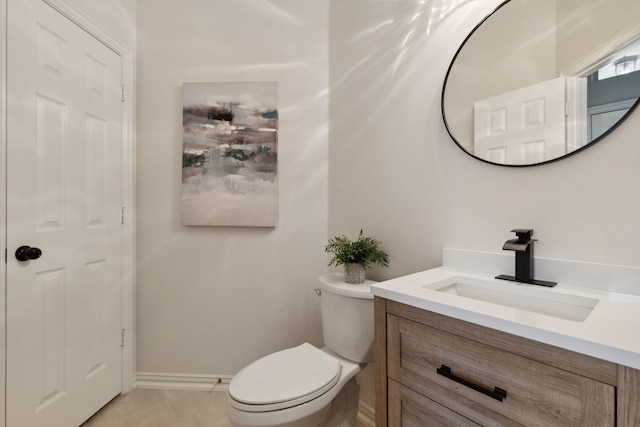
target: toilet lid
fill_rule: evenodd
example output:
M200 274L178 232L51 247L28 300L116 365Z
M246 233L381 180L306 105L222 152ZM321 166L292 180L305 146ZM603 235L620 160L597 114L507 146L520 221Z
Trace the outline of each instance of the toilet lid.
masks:
M264 357L252 363L239 372L232 380L229 385L229 395L238 402L253 405L271 405L286 402L295 401L296 405L303 403L323 394L334 386L340 377L341 365L338 359L307 343L300 346L280 351ZM276 405L282 407L287 405Z

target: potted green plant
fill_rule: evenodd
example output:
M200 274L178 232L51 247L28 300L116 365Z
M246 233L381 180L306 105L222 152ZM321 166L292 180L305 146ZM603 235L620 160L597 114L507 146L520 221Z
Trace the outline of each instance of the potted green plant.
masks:
M354 241L343 235L330 238L325 248L325 252L332 253L334 257L329 261L329 266L333 265L338 266L342 265L345 269L345 282L355 284L364 283L365 279L366 269L372 264L378 264L382 266L388 266L388 254L379 248L381 242L371 237L364 236L361 228L358 239Z

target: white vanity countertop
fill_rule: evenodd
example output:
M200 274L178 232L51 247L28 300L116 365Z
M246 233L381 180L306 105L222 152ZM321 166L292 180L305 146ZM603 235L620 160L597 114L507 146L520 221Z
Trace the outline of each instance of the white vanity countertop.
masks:
M553 288L548 288L495 279L493 275L466 272L440 267L371 285L371 292L377 296L530 339L637 369L640 369L640 296L605 291L559 284ZM580 296L600 300L584 321L567 320L560 318L473 299L425 288L429 284L452 279L461 275L465 277L485 281L494 282L508 289L520 286L538 288L543 292L558 293Z

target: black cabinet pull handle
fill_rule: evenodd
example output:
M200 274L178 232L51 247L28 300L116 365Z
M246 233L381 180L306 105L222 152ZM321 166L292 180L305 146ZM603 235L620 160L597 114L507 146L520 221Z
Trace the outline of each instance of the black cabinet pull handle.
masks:
M472 382L466 379L456 375L451 372L451 368L445 365L441 365L441 367L436 370L438 374L479 392L499 401L501 401L506 398L507 392L500 388L496 387L492 390L486 387Z

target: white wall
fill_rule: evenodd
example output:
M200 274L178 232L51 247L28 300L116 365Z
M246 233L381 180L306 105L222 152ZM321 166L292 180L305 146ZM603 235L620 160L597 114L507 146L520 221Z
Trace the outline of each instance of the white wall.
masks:
M573 70L581 72L585 71L584 67L593 66L595 61L608 60L611 52L622 47L622 44L637 36L640 26L638 19L640 12L640 2L633 0L611 0L604 2L596 0L587 1L581 0L564 0L557 2L557 11L559 27L558 34L558 63L560 71Z
M509 168L485 164L468 156L451 141L444 127L440 109L441 86L449 63L460 43L477 22L501 1L435 0L426 2L418 0L333 0L331 4L331 67L329 202L329 234L356 233L360 228L380 239L390 256L390 268L374 268L369 276L380 281L440 265L443 246L500 253L504 241L512 237L511 229L529 227L535 229L537 256L593 262L640 266L640 229L636 226L640 215L640 194L636 186L640 179L640 145L636 142L640 129L640 113L636 113L604 141L569 158L543 166L524 168Z
M141 372L230 375L260 356L307 341L320 346L319 302L313 288L318 286L318 276L326 271L327 259L323 251L327 236L328 68L328 1L275 0L271 1L239 0L138 0L137 185L137 371ZM180 222L182 102L181 86L185 82L275 81L279 83L279 215L277 228L184 227Z

